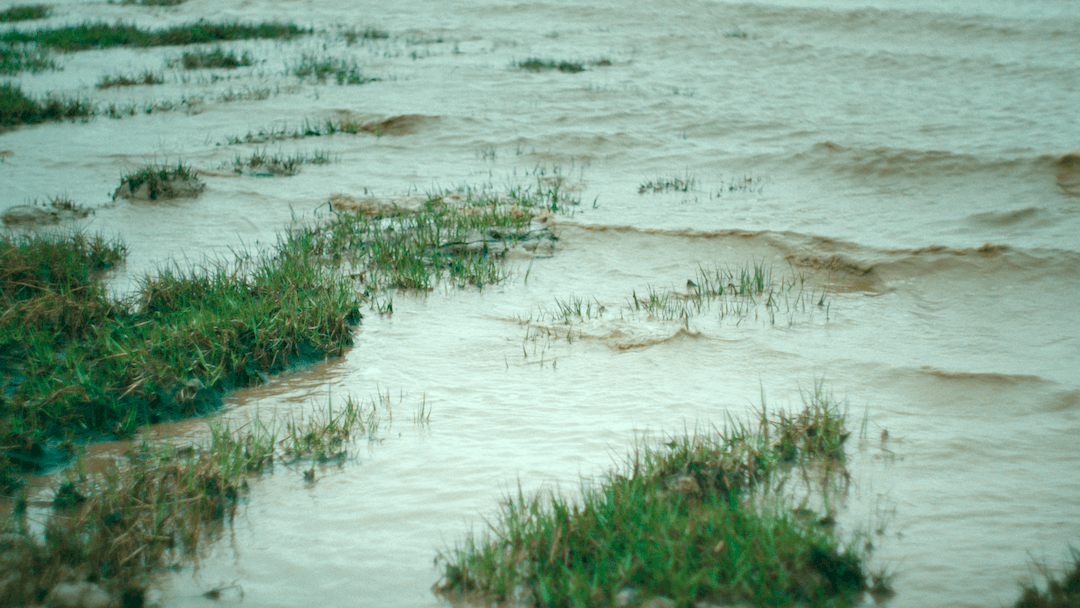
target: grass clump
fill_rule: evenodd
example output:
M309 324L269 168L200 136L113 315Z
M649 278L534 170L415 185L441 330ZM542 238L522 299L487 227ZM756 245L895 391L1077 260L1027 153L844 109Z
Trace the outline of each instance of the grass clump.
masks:
M281 154L269 154L264 150L256 150L251 156L245 159L238 156L232 164L236 173L263 176L290 176L298 174L302 164L326 164L332 161L329 152L317 152L311 155L298 152L292 156Z
M13 127L25 124L35 124L48 121L70 120L92 116L95 110L88 101L81 99L73 99L61 97L48 97L43 100L34 99L22 91L21 87L10 82L0 83L0 129Z
M372 27L368 27L363 30L358 30L354 29L343 32L343 36L346 41L346 46L351 46L357 43L357 41L378 40L389 39L389 33Z
M202 20L195 23L154 30L142 29L133 24L96 22L88 22L56 28L44 28L33 31L12 30L0 35L0 42L13 43L34 43L64 51L76 51L124 46L133 47L174 46L251 39L274 39L289 40L311 32L295 25L271 22L257 24L225 23L212 23Z
M477 595L485 600L547 606L640 605L660 597L678 606L745 602L760 606L850 606L868 585L863 555L841 542L830 528L785 508L776 496L793 470L823 469L843 476L844 413L817 392L802 412L769 416L763 408L757 421L732 421L714 433L679 436L658 447L640 446L620 469L609 474L599 486L583 488L583 497L575 502L555 493L509 496L487 539L469 538L446 559L440 588L444 593Z
M696 187L697 179L692 175L688 173L683 176L659 177L653 179L649 179L641 183L638 188L639 194L652 193L657 193L671 191L687 192Z
M333 57L321 57L310 54L304 54L299 65L292 70L295 75L302 80L313 79L319 82L325 82L328 78L332 78L340 85L359 85L377 80L364 77L360 72L356 63Z
M47 5L36 4L34 5L18 5L10 7L0 12L0 22L6 23L9 22L44 19L50 16L52 12L52 8Z
M444 279L462 286L471 285L479 287L500 282L508 276L501 262L508 250L518 245L535 248L541 241L553 242L554 237L548 229L534 224L534 216L572 203L556 190L538 189L516 189L504 196L484 191L467 190L430 195L416 209L400 209L396 207L352 205L340 198L330 204L339 210L332 222L311 228L296 236L309 242L312 250L348 263L366 284L369 293L376 294L390 288L429 290Z
M351 437L367 435L371 439L378 427L374 405L367 407L350 397L338 412L328 400L325 409L316 407L307 421L302 415L277 424L255 419L235 430L222 421L212 421L204 444L181 447L138 440L118 459L91 473L81 460L55 488L50 508L44 514L44 531L30 524L27 509L18 509L8 517L5 559L11 574L0 591L2 605L35 605L45 598L50 605L66 605L60 597L67 592L104 597L100 605L139 605L154 573L183 564L232 520L247 494L252 474L269 472L277 459L296 461L303 457L326 463L329 450L342 461Z
M522 70L535 72L556 70L568 73L578 73L585 70L584 65L580 62L549 60L534 58L530 58L523 61L519 61L515 62L514 66Z
M209 50L197 50L184 52L179 62L185 70L217 68L230 69L253 65L254 61L249 53L245 52L239 57L231 50L227 52L220 47Z
M123 0L122 4L129 5L152 6L163 6L168 7L181 5L187 0Z
M41 466L59 441L68 442L79 436L128 435L140 424L195 414L217 405L224 391L261 382L265 377L299 362L339 355L352 341L351 328L359 321L358 298L349 280L319 264L301 242L287 237L266 253L240 255L237 260L190 268L170 267L144 279L137 292L123 301L107 296L99 272L123 257L123 245L77 235L70 238L45 237L5 238L0 242L0 307L7 312L0 319L0 440L7 457L30 467Z
M191 167L179 162L175 167L164 165L150 165L121 177L121 185L114 193L113 198L123 197L131 199L156 200L161 199L192 197L196 196L205 188L205 184L199 180L196 173Z
M1040 589L1035 583L1029 583L1022 586L1021 598L1014 604L1014 608L1074 608L1080 605L1080 550L1072 549L1072 570L1057 578L1044 565L1039 568L1045 580L1044 589Z
M25 71L34 73L51 69L57 69L57 64L50 58L48 54L35 44L15 43L17 44L0 43L0 74L13 74Z
M106 76L95 86L99 89L107 89L111 88L141 85L156 85L165 83L162 75L146 70L140 75L134 76L120 75L112 77Z

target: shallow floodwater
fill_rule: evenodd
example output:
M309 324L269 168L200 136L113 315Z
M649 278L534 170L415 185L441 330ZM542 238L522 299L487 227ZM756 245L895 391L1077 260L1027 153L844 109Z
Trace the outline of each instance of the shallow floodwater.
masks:
M285 465L256 483L244 513L191 569L167 576L153 598L164 606L209 606L202 592L231 584L221 601L258 606L432 606L445 603L430 591L440 574L432 561L492 518L507 491L560 488L569 494L619 461L637 440L707 426L761 405L799 407L801 393L819 384L848 403L858 440L850 443L853 484L837 518L844 534L870 529L875 546L871 567L895 573L895 607L1007 605L1037 560L1059 565L1080 536L1080 209L1080 86L1080 5L1066 0L994 3L846 0L733 3L688 1L596 3L438 2L189 2L169 9L100 3L59 3L49 24L104 18L156 26L205 19L282 20L315 27L317 34L291 42L238 42L227 46L260 59L252 68L188 72L165 66L181 49L91 51L60 56L64 71L15 77L27 91L85 96L100 104L176 104L175 110L30 127L0 134L0 210L62 194L97 211L79 226L125 239L131 256L113 283L119 292L169 260L194 261L269 242L291 223L316 218L332 193L394 195L460 186L510 186L557 175L581 205L553 221L559 240L552 256L511 258L509 280L481 290L449 288L395 295L392 317L368 311L347 355L229 396L224 415L239 417L306 410L330 397L390 395L378 441L360 444L352 461L318 468L314 485ZM701 267L733 268L763 261L806 280L779 309L721 316L719 307L682 321L662 321L631 310L632 294L654 289L684 292ZM199 169L208 189L197 199L160 203L111 201L122 172L178 159ZM343 134L256 144L229 144L247 134L348 118L363 122L400 117L383 136ZM373 82L361 86L303 83L287 72L306 52L355 61ZM235 175L228 163L254 153L330 153L335 163L305 166L297 177ZM557 300L573 296L604 307L602 316L568 326L550 317ZM97 90L101 77L163 72L164 85ZM512 63L535 58L584 62L582 73L520 71ZM205 437L204 419L156 429L178 439ZM370 26L390 36L348 45L341 32ZM693 182L684 191L638 192L649 181ZM422 403L432 411L426 423L414 420Z

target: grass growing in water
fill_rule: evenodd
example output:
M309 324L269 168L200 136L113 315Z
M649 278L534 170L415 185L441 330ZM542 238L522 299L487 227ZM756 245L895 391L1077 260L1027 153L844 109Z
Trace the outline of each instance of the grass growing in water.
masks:
M536 58L530 58L523 61L515 62L514 66L523 70L535 72L556 70L568 73L576 73L584 71L585 69L582 63L563 60L559 61L555 60L547 60Z
M137 198L156 200L163 198L195 197L205 186L198 178L196 173L191 167L178 162L176 166L156 165L147 166L121 177L121 185L114 194L114 199L118 197Z
M44 28L33 31L12 30L0 35L0 42L15 43L34 43L64 51L75 51L122 46L135 47L170 46L250 39L278 39L289 40L311 32L295 25L272 22L257 24L225 23L212 23L202 20L195 23L154 30L142 29L133 24L96 22L88 22L56 28Z
M356 63L333 57L321 57L310 54L304 54L299 65L292 70L295 75L302 80L312 78L321 83L332 77L340 85L358 85L367 83L376 80L362 76Z
M103 77L101 81L96 85L96 88L103 89L140 85L156 85L165 83L162 75L146 70L141 75L135 76L120 75L112 77Z
M34 73L50 69L57 69L57 64L38 45L21 43L12 44L0 43L0 74L13 74L25 71Z
M18 5L10 7L0 12L0 22L12 22L43 19L51 15L52 9L50 6L37 4L35 5Z
M0 128L7 128L25 124L34 124L43 122L82 118L86 118L93 115L94 109L87 100L52 97L41 100L34 99L24 93L19 86L10 82L0 83Z
M790 512L776 496L792 469L822 468L830 475L844 475L845 413L819 392L811 395L803 412L768 414L763 406L757 421L731 421L713 433L678 436L659 447L639 446L622 468L609 474L597 487L583 487L583 496L577 503L555 493L509 496L489 538L470 537L446 559L440 589L445 593L475 594L493 602L514 601L544 606L639 605L653 598L665 598L681 607L700 601L719 604L743 601L766 606L850 606L868 585L863 555L836 539L831 528Z
M277 459L292 460L302 457L320 458L328 446L343 456L351 437L372 437L378 427L374 404L367 406L349 397L336 413L328 400L325 408L315 407L309 420L290 418L277 425L256 419L235 430L222 421L211 421L209 437L202 446L180 447L143 441L132 444L121 461L111 461L105 469L90 471L81 461L57 487L42 532L29 524L30 515L23 506L8 518L5 562L12 576L0 590L2 605L33 605L51 596L50 605L66 605L59 598L62 593L94 594L115 600L111 605L138 605L153 574L187 561L233 517L248 492L251 475L269 471Z
M290 176L298 174L302 164L326 164L331 162L332 158L328 152L317 152L313 154L296 153L290 156L282 154L269 154L264 150L256 150L251 156L245 159L238 156L232 164L236 173L244 173L263 176Z
M657 177L653 179L649 179L641 183L638 188L639 194L649 193L658 193L668 191L676 191L687 192L695 187L697 181L695 177L688 172L684 176L662 177Z
M1080 550L1072 549L1072 570L1065 573L1058 580L1044 565L1039 568L1045 580L1045 589L1040 589L1035 583L1023 584L1021 598L1014 604L1015 608L1074 608L1080 604Z
M98 272L121 259L125 249L120 244L78 235L64 239L53 237L4 237L0 242L0 308L7 311L0 320L0 413L0 443L7 457L28 467L40 466L56 455L56 440L69 442L77 436L130 435L139 424L191 415L217 405L224 390L257 383L297 362L339 355L352 340L351 329L359 320L359 301L349 281L321 265L299 240L286 237L267 253L242 255L232 263L218 262L192 268L169 267L145 278L137 294L122 302L107 296Z
M220 47L208 50L184 51L179 63L187 70L216 68L233 69L243 66L253 65L254 61L249 53L245 52L239 57L231 50L227 52Z

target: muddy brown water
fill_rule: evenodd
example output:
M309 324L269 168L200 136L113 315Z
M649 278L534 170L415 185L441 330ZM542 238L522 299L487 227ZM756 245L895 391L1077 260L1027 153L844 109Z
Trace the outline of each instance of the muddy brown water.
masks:
M761 404L795 407L817 381L848 403L860 438L850 446L854 483L837 519L843 533L872 530L873 566L896 573L894 606L998 606L1012 602L1034 559L1058 565L1080 540L1080 309L1077 174L1080 8L1063 0L1002 4L848 1L551 3L484 2L189 2L172 9L62 2L48 24L117 17L152 27L207 18L294 21L322 32L293 42L237 42L226 46L261 59L247 69L188 72L165 66L180 48L90 51L60 56L64 71L15 76L27 91L86 96L98 104L177 104L177 110L29 127L0 134L0 210L63 194L95 212L76 226L124 238L132 253L112 285L121 294L160 264L202 260L272 241L283 228L325 212L330 195L402 195L458 186L529 184L556 175L581 204L554 225L560 238L553 256L511 258L509 280L481 291L442 287L428 294L396 294L392 317L367 312L348 355L230 395L222 415L240 418L302 410L329 397L391 395L393 418L346 463L318 466L314 485L285 465L256 483L244 513L192 567L165 577L153 598L165 606L206 606L204 591L230 585L219 601L264 606L432 606L443 602L429 590L440 574L432 560L486 523L507 491L559 488L570 494L617 462L636 440L720 422ZM793 304L771 316L759 306L741 320L713 309L686 322L657 320L628 310L631 295L650 288L683 292L700 267L742 267L753 261L771 263L777 276L800 272L811 294L827 289L826 307ZM201 171L207 188L197 199L157 202L110 200L122 172L179 159ZM305 52L348 59L376 81L359 87L301 82L287 72ZM228 163L255 152L330 154L336 161L277 178L233 174ZM331 119L386 125L382 132L230 145L231 138ZM571 296L605 306L603 316L567 327L543 315ZM519 72L512 63L534 57L586 62L581 74ZM165 85L96 90L101 77L161 71ZM165 438L197 441L206 436L205 419L157 428ZM642 183L693 178L688 190L638 193ZM385 30L391 37L347 46L341 30ZM432 409L428 423L413 422L422 402Z

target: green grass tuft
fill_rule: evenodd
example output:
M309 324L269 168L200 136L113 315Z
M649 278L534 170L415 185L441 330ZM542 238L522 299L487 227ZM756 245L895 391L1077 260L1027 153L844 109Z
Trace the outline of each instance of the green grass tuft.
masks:
M362 76L356 63L333 57L321 57L311 54L304 54L299 65L291 70L300 80L313 79L319 82L325 82L328 78L332 78L340 85L361 85L376 80Z
M216 405L225 390L255 383L298 362L340 355L352 339L351 328L359 321L358 300L350 281L322 266L296 239L286 238L268 253L192 268L169 267L145 278L138 292L123 302L107 296L99 272L122 257L124 246L78 235L65 240L50 236L0 239L0 307L7 311L0 321L0 444L8 456L30 467L42 464L47 441L91 435L129 435L139 425L158 420L192 415Z
M177 198L197 196L205 186L198 178L196 172L190 167L179 161L175 167L163 165L150 165L121 177L121 185L114 194L114 198L121 197L136 199L158 200L164 198Z
M1074 608L1080 605L1080 550L1072 549L1072 571L1065 572L1058 578L1045 566L1040 565L1039 569L1045 579L1044 589L1040 589L1034 582L1022 585L1021 598L1015 603L1014 608Z
M179 63L187 70L216 68L233 69L240 67L253 65L254 60L249 53L245 52L239 57L231 50L226 52L220 46L210 50L197 50L184 52Z
M34 124L49 121L55 121L90 117L95 113L94 109L87 100L55 97L49 97L44 100L36 100L25 94L19 86L10 82L0 83L0 128L8 128L24 124Z
M0 12L0 22L12 22L43 19L49 17L52 12L51 6L36 4L38 5L15 5Z
M847 437L844 413L818 390L802 412L769 416L763 408L757 421L733 421L709 435L695 434L675 437L661 447L640 446L621 469L611 473L597 487L583 487L581 500L573 501L555 493L509 496L487 539L469 538L446 559L440 589L446 594L467 594L495 602L517 602L546 606L584 606L644 603L651 598L665 598L676 605L747 603L765 606L851 606L868 584L863 556L837 539L831 528L786 507L784 501L768 499L780 490L792 467L823 467L827 475L844 475L842 446Z
M34 73L46 70L57 69L57 64L49 57L48 53L35 44L18 43L14 44L0 43L0 74L13 74L25 71Z
M530 58L526 60L515 62L515 67L523 70L536 72L557 70L562 72L571 73L577 73L586 70L581 62L547 60L536 58Z
M96 22L89 22L52 29L44 28L33 31L12 30L0 35L0 42L13 43L34 43L64 51L75 51L123 46L131 47L173 46L250 39L272 39L289 40L312 32L294 25L272 22L257 24L225 23L212 23L202 20L195 23L156 30L142 29L133 24Z
M146 70L140 75L134 76L120 75L112 77L106 76L95 86L99 89L107 89L111 88L141 85L156 85L165 83L162 75Z

